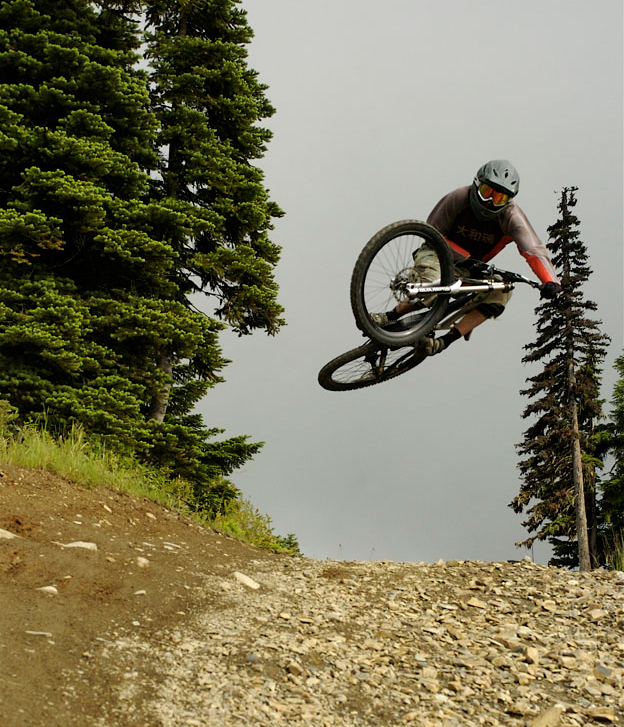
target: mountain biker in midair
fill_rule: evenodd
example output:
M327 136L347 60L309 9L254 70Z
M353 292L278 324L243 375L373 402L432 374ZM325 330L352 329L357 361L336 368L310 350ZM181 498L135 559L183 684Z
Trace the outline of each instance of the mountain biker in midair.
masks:
M427 223L438 229L451 248L456 275L462 278L479 279L479 265L488 262L513 241L541 283L541 298L554 298L562 289L545 246L536 233L521 208L513 201L519 190L519 174L508 160L492 160L480 167L471 185L458 188L444 196L436 205L427 219ZM439 338L426 337L421 345L428 355L438 354L461 337L467 338L474 329L490 318L495 318L502 314L511 295L497 290L485 295L477 307L470 311L447 333ZM431 282L441 276L436 254L424 244L414 255L414 267L420 272L421 280ZM398 304L393 310L372 316L378 325L389 324L414 308L413 304L406 301Z

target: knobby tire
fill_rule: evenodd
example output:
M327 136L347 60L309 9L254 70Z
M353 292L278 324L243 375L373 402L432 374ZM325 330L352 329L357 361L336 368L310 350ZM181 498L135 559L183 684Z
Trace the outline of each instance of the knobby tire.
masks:
M419 364L426 358L425 354L411 347L406 347L403 351L382 349L374 342L369 341L364 345L346 352L335 358L324 366L320 371L318 377L319 384L328 391L345 391L358 389L378 384L398 376L412 369ZM367 359L372 359L376 360L376 365L371 364ZM383 356L384 365L380 365ZM390 363L386 362L389 355Z
M393 306L399 299L395 292L391 292L393 283L411 264L407 258L415 251L409 249L425 242L437 255L441 269L440 285L450 285L454 279L452 255L449 246L437 229L423 222L415 220L405 220L390 224L374 235L362 250L355 264L350 284L351 306L357 325L364 334L383 346L395 348L414 344L433 329L437 322L444 316L448 303L448 295L438 295L433 303L419 316L407 316L403 325L394 326L390 329L379 327L371 318L371 314L385 311L369 310L370 301L367 297L368 279L373 279L373 289L377 289L381 295L385 295L387 303ZM380 271L374 270L375 260L379 261ZM398 259L401 244L403 245L402 260ZM379 282L373 278L378 276Z

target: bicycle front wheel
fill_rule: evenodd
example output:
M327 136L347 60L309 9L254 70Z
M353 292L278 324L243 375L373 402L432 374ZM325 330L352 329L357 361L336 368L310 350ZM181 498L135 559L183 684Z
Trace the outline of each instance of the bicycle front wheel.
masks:
M412 369L426 358L426 354L411 347L405 347L397 349L380 348L377 344L370 341L364 345L340 355L324 366L320 371L318 377L319 384L324 388L330 391L344 391L357 389L377 384L398 376Z
M372 314L386 312L407 299L407 285L411 283L450 285L453 281L453 264L450 249L443 237L434 227L416 220L406 220L391 224L374 235L362 251L355 265L351 281L351 306L357 324L364 334L386 347L399 347L413 344L429 332L442 317L448 304L448 295L429 296L417 301L419 310L418 315L409 315L391 327L382 327L373 320ZM432 270L440 277L433 279Z

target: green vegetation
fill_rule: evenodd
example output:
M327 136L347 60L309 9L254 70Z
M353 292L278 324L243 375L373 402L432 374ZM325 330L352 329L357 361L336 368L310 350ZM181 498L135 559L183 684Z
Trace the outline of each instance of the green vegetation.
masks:
M600 482L602 523L601 532L609 566L624 571L624 352L616 359L614 367L620 376L615 384L611 402L612 408L608 421L599 427L595 437L597 444L597 453L609 463L609 468Z
M523 362L542 363L542 371L527 379L529 387L520 393L531 398L522 416L532 421L518 449L524 457L519 466L523 479L520 491L510 505L515 511L527 514L523 525L533 534L520 544L529 547L536 540L546 540L552 545L554 554L550 564L589 570L593 567L622 565L622 534L624 530L624 471L622 442L624 431L624 388L621 383L616 393L613 423L607 426L600 424L604 417L600 395L601 368L610 338L599 331L600 322L590 317L598 306L585 298L582 288L591 274L586 248L578 233L579 220L573 212L576 188L566 188L561 192L558 221L549 228L548 247L562 283L563 292L554 299L544 301L537 308L536 339L527 345ZM613 454L619 462L611 478L601 483L599 473L604 467L604 454ZM621 374L624 361L620 360Z
M16 426L16 411L5 401L0 400L0 462L28 469L49 471L86 487L102 486L154 501L168 508L182 513L204 525L256 547L278 552L301 555L295 535L283 537L274 534L270 518L262 514L245 499L228 500L216 513L203 511L194 500L194 488L182 478L172 478L155 468L115 453L107 448L96 438L87 436L81 425L73 425L64 436L53 436L45 427L32 424Z
M606 564L609 569L614 570L624 571L624 535L616 535L613 540L606 559Z
M283 213L270 199L255 161L263 156L271 135L262 122L274 112L254 71L248 67L246 46L253 36L237 0L140 1L121 5L115 0L5 0L0 3L0 396L16 408L21 425L45 418L47 432L60 437L77 425L118 455L183 480L192 488L192 508L215 515L240 494L225 478L260 451L262 444L241 435L220 440L224 430L204 423L195 406L221 381L225 360L218 336L227 326L241 335L260 330L272 335L283 325L274 272L281 249L268 239L273 220Z

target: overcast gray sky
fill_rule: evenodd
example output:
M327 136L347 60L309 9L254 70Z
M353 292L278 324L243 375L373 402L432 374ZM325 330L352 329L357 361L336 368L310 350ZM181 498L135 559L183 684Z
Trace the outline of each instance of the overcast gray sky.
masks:
M523 346L534 339L536 291L518 288L503 318L482 326L471 338L396 380L356 392L329 393L317 385L317 372L328 360L362 342L349 307L349 279L358 252L378 229L400 218L424 219L443 193L471 181L478 166L492 158L510 158L521 174L519 202L543 240L557 216L557 193L565 186L579 186L577 212L594 273L586 290L613 341L605 367L604 396L610 399L615 378L612 366L623 345L622 0L524 0L514 3L456 0L242 0L256 37L249 49L249 65L257 70L278 113L265 124L275 133L262 164L271 196L286 211L272 237L284 249L277 275L289 325L278 336L222 337L225 354L234 361L225 371L226 382L210 392L199 408L209 425L225 427L227 436L246 434L266 444L262 452L231 478L257 508L271 516L277 533L295 532L305 555L317 558L417 560L458 559L502 560L526 555L513 544L527 535L508 504L519 489L516 449L528 424L520 418L528 400L518 394L528 377L540 370L522 365ZM500 266L532 274L513 244L495 260ZM535 559L544 563L549 551L536 546Z

